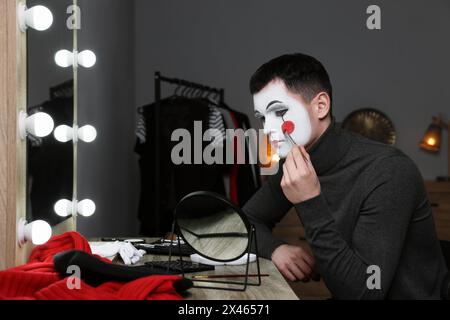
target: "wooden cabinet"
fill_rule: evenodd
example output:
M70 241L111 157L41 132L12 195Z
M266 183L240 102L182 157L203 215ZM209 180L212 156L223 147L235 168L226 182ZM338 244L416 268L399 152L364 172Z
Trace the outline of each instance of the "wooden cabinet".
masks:
M426 181L425 184L427 191L429 200L432 207L434 219L439 240L445 240L450 241L450 182L446 182Z

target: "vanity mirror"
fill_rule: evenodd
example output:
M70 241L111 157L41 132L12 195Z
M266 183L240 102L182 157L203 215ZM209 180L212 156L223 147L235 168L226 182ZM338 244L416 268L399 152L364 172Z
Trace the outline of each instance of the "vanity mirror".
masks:
M40 112L47 114L53 121L52 129L62 125L72 126L74 119L74 75L73 68L61 68L55 62L55 53L64 48L73 48L75 31L67 26L68 8L73 5L73 0L27 0L27 8L48 8L44 10L35 10L37 15L41 13L45 23L51 17L52 23L47 23L45 32L40 32L32 27L26 29L27 43L27 115L31 116ZM72 199L74 182L73 178L74 162L73 144L57 141L51 129L51 134L41 137L28 133L27 138L27 221L44 220L54 226L68 218L57 215L54 209L55 203L61 199Z
M198 191L185 196L178 204L175 209L174 216L174 232L180 235L183 240L195 250L198 255L211 261L224 264L240 264L244 265L245 271L241 266L237 272L242 272L243 282L231 281L203 280L196 279L193 281L240 285L240 288L228 287L215 287L207 286L206 288L224 289L231 290L245 290L247 285L260 285L261 279L258 256L256 254L256 263L258 283L248 283L251 251L257 251L257 243L254 228L249 222L246 216L241 209L222 196L216 193L205 191ZM178 242L180 245L180 240L178 237Z

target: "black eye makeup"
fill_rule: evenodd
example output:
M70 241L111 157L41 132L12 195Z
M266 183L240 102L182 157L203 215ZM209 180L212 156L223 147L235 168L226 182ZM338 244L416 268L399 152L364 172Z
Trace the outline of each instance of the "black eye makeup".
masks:
M289 109L289 107L283 104L279 103L275 104L273 104L269 106L266 110L266 112L274 112L277 117L280 117L284 116Z
M286 113L288 110L289 109L281 109L283 110L279 110L275 111L275 115L278 117L283 117Z

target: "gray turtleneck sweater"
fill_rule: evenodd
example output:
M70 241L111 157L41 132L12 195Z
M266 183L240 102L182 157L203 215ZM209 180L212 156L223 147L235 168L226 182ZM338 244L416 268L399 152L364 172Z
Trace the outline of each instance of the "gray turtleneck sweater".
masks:
M333 122L309 151L311 159L321 184L321 195L301 203L293 204L286 199L280 186L282 175L281 164L277 175L271 176L258 192L242 208L256 228L260 256L270 258L273 251L283 242L273 236L271 231L293 205L305 228L306 238L311 247L316 260L316 265L333 297L339 299L439 299L441 287L447 271L436 233L431 209L420 173L414 163L404 154L396 148L374 142L357 135L342 130ZM374 271L368 270L369 265L380 267L381 289L369 289L367 281Z

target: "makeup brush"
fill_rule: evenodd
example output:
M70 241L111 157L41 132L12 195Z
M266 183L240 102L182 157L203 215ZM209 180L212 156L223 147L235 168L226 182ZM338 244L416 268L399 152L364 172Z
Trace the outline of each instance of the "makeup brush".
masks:
M196 275L192 276L193 279L197 279L214 278L228 278L247 277L245 276L252 277L259 277L257 276L263 277L267 277L270 275L268 274L259 274L261 275L255 274L247 274L249 275L241 274L231 274L227 275Z
M291 136L291 133L294 131L295 127L294 123L293 122L288 120L289 121L284 121L282 125L282 131L289 139L293 146L298 146L295 142ZM304 156L302 154L302 156L306 163L309 160Z
M291 121L284 121L282 125L282 132L288 137L290 141L294 146L297 145L294 141L290 134L294 131L295 127L294 123Z

